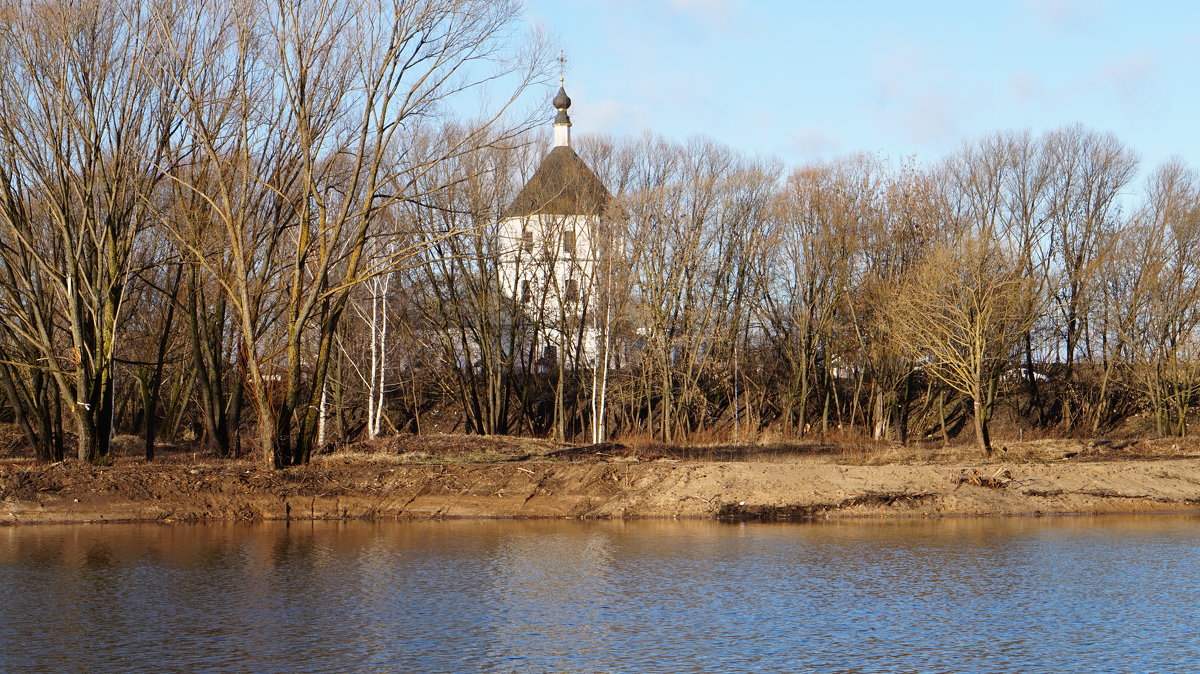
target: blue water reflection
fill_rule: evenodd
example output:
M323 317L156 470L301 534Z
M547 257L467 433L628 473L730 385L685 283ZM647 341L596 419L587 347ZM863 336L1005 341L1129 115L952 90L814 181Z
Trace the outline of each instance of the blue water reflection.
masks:
M725 671L1178 670L1200 661L1200 616L1195 599L1200 589L1200 518L1192 516L1131 516L835 522L728 525L705 522L476 522L53 526L0 528L0 671Z

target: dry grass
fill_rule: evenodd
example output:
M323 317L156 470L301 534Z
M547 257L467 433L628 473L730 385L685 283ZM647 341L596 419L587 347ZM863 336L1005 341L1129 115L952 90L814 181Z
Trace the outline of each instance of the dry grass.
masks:
M533 459L570 446L542 439L505 436L483 436L459 434L434 434L430 435L401 435L344 445L314 457L314 462L377 462L397 464L412 463L483 463Z
M974 444L959 443L943 448L940 444L916 443L905 446L893 443L865 444L843 452L841 457L845 462L869 465L887 464L987 462L998 463L1010 462L1027 463L1052 462L1067 460L1078 461L1131 460L1200 456L1200 441L1188 438L1114 440L1110 439L1073 439L1049 438L1035 440L995 442L992 457L984 457Z
M1200 440L1174 438L1160 439L1071 439L1053 438L1017 441L1002 439L995 442L992 457L985 457L973 442L957 442L944 447L940 441L921 441L903 445L896 442L867 440L860 437L825 438L820 441L782 441L755 444L695 443L669 445L640 438L635 446L643 459L662 458L684 461L830 462L852 465L988 463L1129 460L1200 456Z
M648 436L625 436L617 443L595 446L558 443L545 439L502 436L482 436L459 434L401 435L333 447L313 457L313 463L448 464L495 463L518 461L645 461L803 463L834 463L850 465L1079 462L1200 457L1200 439L1187 438L1037 439L997 439L993 456L986 460L972 442L959 442L943 447L940 441L918 441L905 446L894 442L868 440L857 434L828 435L818 439L795 440L764 433L756 443L732 443L723 438L699 438L686 443L664 444ZM198 465L257 464L257 454L247 445L240 461L215 456L195 443L158 444L155 463ZM114 438L113 465L140 464L144 448L140 437L123 434ZM0 433L8 429L9 452L0 457L10 467L34 462L25 451L12 449L22 441L12 428L0 424Z

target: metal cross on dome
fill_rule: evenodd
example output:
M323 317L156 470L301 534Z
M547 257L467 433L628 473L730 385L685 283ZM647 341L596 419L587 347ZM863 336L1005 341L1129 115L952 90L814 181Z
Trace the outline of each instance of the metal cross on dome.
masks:
M565 81L565 73L567 58L564 51L560 49L560 54L558 58L560 74L560 85Z

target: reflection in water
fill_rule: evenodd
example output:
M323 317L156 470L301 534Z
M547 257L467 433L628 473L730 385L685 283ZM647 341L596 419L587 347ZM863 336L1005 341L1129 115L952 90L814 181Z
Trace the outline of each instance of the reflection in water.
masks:
M593 530L571 533L537 532L515 532L505 538L493 558L490 571L491 590L487 601L495 618L485 661L502 662L515 667L551 662L572 666L590 661L599 661L607 651L618 646L609 641L605 632L596 628L612 619L606 613L605 599L612 596L610 543L611 533ZM532 651L526 644L537 644L537 659L531 659Z
M1178 669L1200 657L1195 600L1200 582L1200 520L1189 515L825 522L788 525L724 525L706 522L479 522L50 526L0 527L0 671L76 670L339 671L681 671L834 669L983 670Z

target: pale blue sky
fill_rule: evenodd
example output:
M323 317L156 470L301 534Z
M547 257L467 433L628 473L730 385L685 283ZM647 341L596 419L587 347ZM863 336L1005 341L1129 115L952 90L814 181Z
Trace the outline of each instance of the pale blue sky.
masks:
M648 129L679 141L700 133L747 153L778 156L790 165L857 152L876 152L892 158L915 154L921 163L936 160L967 138L1002 129L1046 130L1074 122L1115 134L1153 166L1175 154L1200 167L1198 72L1200 68L1200 2L1069 0L926 1L646 0L527 0L527 20L542 27L568 54L567 84L575 133L637 134Z

